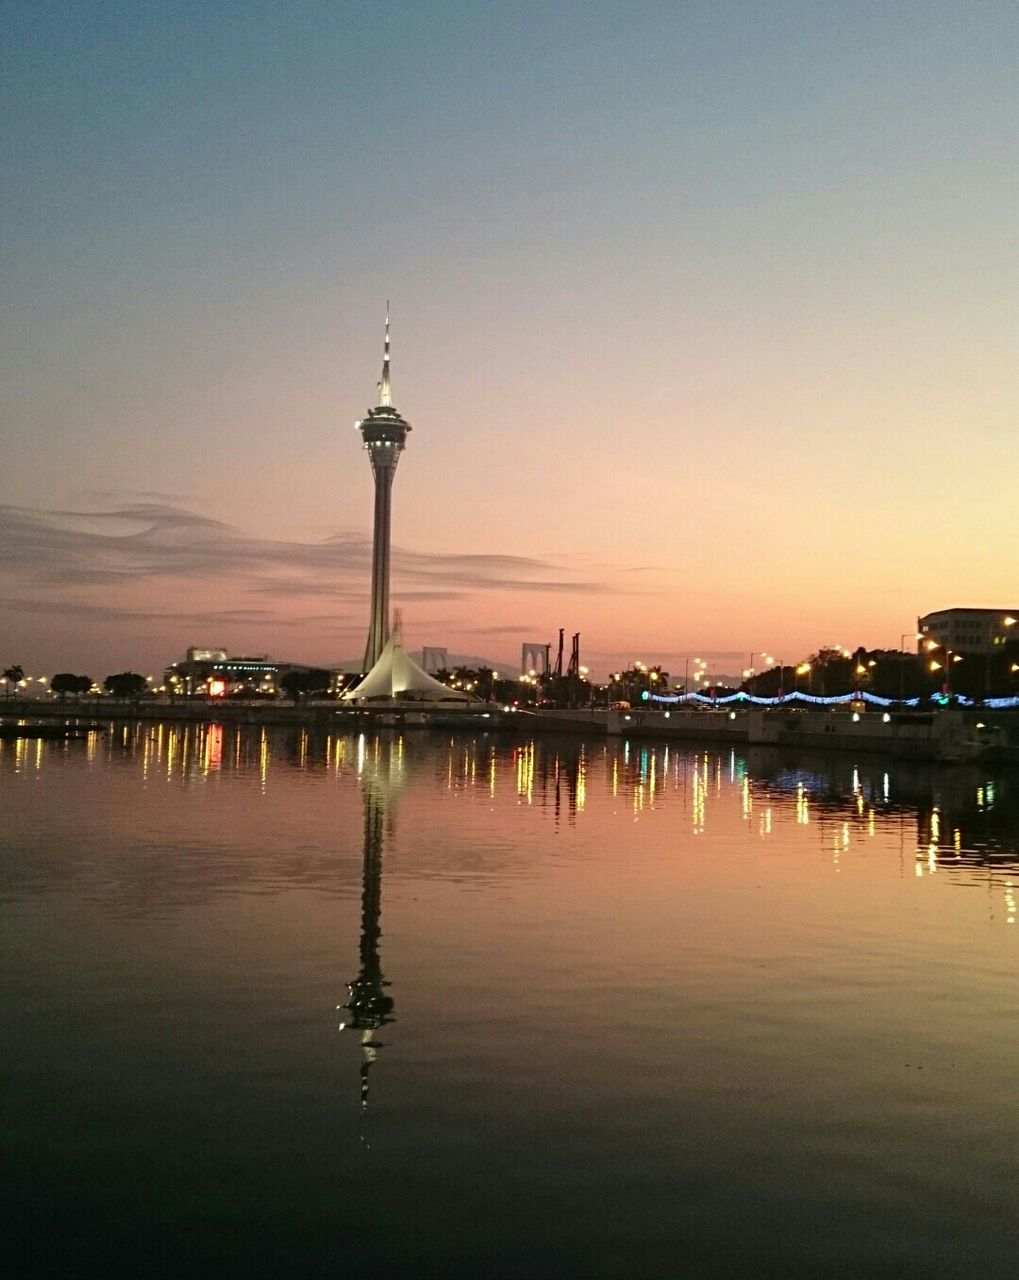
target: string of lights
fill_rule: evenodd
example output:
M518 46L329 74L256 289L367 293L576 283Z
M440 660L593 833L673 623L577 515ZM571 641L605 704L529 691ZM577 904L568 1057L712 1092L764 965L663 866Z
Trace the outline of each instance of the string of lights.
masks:
M736 703L770 707L798 703L821 706L849 705L857 701L883 708L916 708L925 705L972 707L980 706L995 710L1019 708L1019 696L997 697L975 700L960 694L933 693L927 698L889 699L864 691L828 696L815 695L799 691L790 692L780 696L764 697L742 691L717 697L699 692L671 695L650 694L645 691L642 695L643 701L658 704L694 704L704 706L718 706Z

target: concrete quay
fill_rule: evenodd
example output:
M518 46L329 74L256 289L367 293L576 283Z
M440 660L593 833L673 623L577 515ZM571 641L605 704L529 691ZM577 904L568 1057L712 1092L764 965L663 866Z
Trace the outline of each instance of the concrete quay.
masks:
M339 732L386 727L446 731L504 731L522 735L551 734L644 738L871 752L904 758L952 763L984 758L1019 765L1019 713L950 709L919 711L763 709L610 709L600 708L507 710L496 704L447 705L421 704L351 708L330 700L301 703L209 700L113 699L107 697L60 701L9 700L0 704L0 721L64 721L78 726L130 720L265 726L294 726Z
M953 708L928 711L882 711L841 708L815 710L750 708L743 709L639 710L540 711L533 717L545 730L686 740L702 740L782 747L873 752L903 758L954 763L989 757L1019 763L1019 716L1013 713L980 714Z

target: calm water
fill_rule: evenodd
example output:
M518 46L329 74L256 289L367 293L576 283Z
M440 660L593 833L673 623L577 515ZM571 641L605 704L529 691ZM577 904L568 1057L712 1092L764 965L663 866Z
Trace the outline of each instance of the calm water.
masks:
M0 744L2 825L4 1253L18 1274L176 1275L581 1276L1011 1276L1019 1272L1019 923L1019 777L840 758L791 760L762 752L387 734L365 738L143 725L73 744Z

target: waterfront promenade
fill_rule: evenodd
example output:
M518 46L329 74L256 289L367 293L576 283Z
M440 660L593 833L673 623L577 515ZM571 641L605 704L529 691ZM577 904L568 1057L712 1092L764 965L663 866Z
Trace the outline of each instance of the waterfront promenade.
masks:
M976 708L882 713L841 708L821 710L743 708L735 709L508 709L496 703L388 706L354 709L329 700L300 702L276 701L242 702L217 699L117 699L106 696L48 702L13 699L0 705L0 722L63 721L75 726L123 721L154 721L262 726L290 726L346 732L367 728L513 733L530 735L565 734L598 737L629 737L877 752L905 758L960 762L984 757L1011 765L1019 765L1019 711L988 712Z

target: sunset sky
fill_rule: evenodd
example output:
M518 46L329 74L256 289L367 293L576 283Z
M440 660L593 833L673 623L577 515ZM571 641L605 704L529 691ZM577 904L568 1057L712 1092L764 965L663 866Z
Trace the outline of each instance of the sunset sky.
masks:
M582 660L600 674L636 658L681 670L685 654L732 672L762 649L791 662L827 643L895 647L920 613L954 605L1011 607L1019 581L1019 303L1016 220L1019 203L1019 8L1008 2L480 2L476 0L102 3L7 0L2 23L3 290L0 441L0 661L33 672L158 670L196 644L323 664L360 657L367 628L372 477L353 424L375 402L386 298L393 304L393 401L413 428L395 480L393 602L403 609L405 642L511 661L525 642L582 632Z

